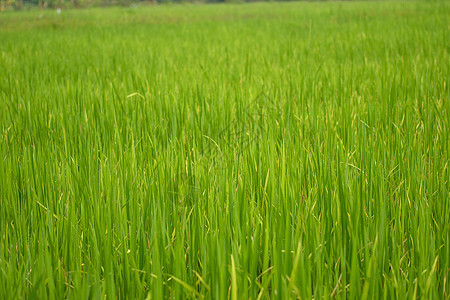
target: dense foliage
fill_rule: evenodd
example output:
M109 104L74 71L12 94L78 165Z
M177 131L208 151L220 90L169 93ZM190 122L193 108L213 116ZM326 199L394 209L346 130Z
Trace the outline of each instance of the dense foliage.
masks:
M101 6L103 7L108 6L130 6L154 4L160 4L164 3L168 4L173 3L219 3L223 2L230 3L258 2L263 1L294 1L292 0L0 0L0 10L11 9L22 10L37 7L41 9L54 8L77 8ZM308 0L311 1L325 1L323 0Z
M0 299L104 298L238 298L343 298L362 299L403 298L448 299L450 258L449 121L449 2L400 2L266 3L239 5L193 5L90 9L85 10L9 12L0 15Z

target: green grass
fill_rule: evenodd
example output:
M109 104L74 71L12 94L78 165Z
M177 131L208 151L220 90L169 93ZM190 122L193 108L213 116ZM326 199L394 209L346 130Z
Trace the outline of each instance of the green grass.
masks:
M449 29L450 3L446 1L424 2L360 2L266 3L242 5L188 5L63 11L59 16L54 11L8 12L0 14L0 299L174 298L241 299L249 298L356 299L401 298L445 299L450 297L450 186L449 181L450 107L449 90L450 50Z

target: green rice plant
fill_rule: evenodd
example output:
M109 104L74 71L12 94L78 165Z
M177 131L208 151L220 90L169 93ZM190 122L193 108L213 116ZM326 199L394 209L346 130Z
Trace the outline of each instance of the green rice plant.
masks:
M76 298L162 298L251 299L285 298L346 299L408 298L445 299L450 295L449 87L449 1L385 1L381 2L319 2L157 6L76 10L5 12L0 15L0 298Z

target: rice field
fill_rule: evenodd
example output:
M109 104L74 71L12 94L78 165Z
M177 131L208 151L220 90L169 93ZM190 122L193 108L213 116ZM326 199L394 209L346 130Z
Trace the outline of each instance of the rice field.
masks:
M83 9L79 10L6 12L0 14L0 299L182 299L186 298L225 299L448 299L450 295L450 198L449 147L450 1L386 1L382 2L315 2L200 5L169 5Z

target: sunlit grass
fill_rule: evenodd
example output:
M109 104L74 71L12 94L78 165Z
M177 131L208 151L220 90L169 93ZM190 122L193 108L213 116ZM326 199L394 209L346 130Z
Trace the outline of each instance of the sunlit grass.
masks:
M8 12L0 15L0 298L154 298L266 299L296 297L304 299L350 298L355 299L404 298L444 299L449 297L450 240L449 141L449 1L423 2L364 2L268 3L241 5L188 5L63 11L59 16L54 11Z

